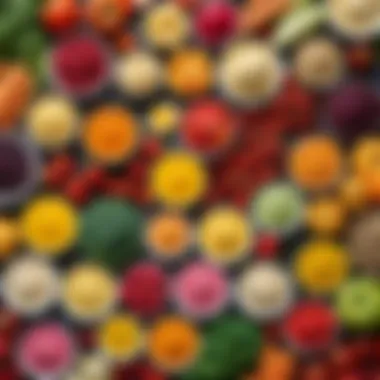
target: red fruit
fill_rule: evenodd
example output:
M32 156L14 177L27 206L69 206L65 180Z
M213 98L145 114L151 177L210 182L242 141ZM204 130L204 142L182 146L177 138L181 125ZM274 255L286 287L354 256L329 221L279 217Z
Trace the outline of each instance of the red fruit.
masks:
M188 147L200 153L211 154L219 152L229 146L233 141L237 133L236 119L233 113L221 102L214 100L209 100L196 103L185 112L181 128L181 135L183 140Z
M65 193L70 200L76 204L81 205L85 204L90 200L91 196L91 190L88 183L85 178L81 177L76 177L71 180L67 185L65 189Z
M80 17L80 10L78 5L75 0L47 0L43 6L41 16L42 22L46 30L53 33L63 33L68 31L78 24Z

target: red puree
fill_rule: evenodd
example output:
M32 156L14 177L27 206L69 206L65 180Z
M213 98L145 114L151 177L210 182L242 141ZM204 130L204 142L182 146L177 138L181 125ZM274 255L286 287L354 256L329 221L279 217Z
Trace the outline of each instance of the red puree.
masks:
M317 350L328 346L333 340L336 333L337 325L337 321L331 310L323 304L316 302L304 302L295 307L286 320L284 326L284 332L289 341L298 348L309 350Z
M108 61L106 52L99 42L89 37L76 37L60 44L55 50L52 57L53 71L59 84L67 91L74 93L83 93L96 91L108 75Z
M165 275L158 266L148 263L140 263L130 268L124 276L122 287L122 298L125 305L134 312L142 316L151 316L159 313L165 308L166 290L166 280Z
M186 111L181 126L181 135L186 145L192 149L200 153L210 154L219 152L227 147L232 143L237 131L237 124L236 117L230 109L220 101L212 100L198 101Z

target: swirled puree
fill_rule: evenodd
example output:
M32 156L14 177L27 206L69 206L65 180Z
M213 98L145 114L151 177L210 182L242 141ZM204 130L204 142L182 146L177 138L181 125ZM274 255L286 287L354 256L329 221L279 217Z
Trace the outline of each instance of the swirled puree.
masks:
M318 37L309 40L299 48L295 56L294 68L296 76L301 83L307 87L317 90L323 90L331 88L336 85L342 80L344 73L344 56L338 45L324 38Z
M202 218L198 227L198 243L202 254L210 261L219 265L231 265L243 259L247 254L250 242L252 238L250 235L249 226L244 214L237 209L227 206L220 206L208 211Z
M282 316L292 304L294 288L290 277L284 269L274 264L268 263L260 263L251 266L244 271L237 280L236 287L236 294L238 303L244 312L253 317L263 319L272 319Z
M375 33L380 31L380 4L378 0L329 0L328 5L330 18L333 24L343 33L351 37L364 37L375 34Z
M128 95L138 98L142 98L153 94L160 86L163 80L163 69L159 60L155 56L144 51L138 51L123 56L117 61L116 70L116 77L117 83L121 90Z
M169 3L159 4L151 10L143 21L143 30L147 41L154 47L162 49L172 49L177 48L183 45L190 35L191 25L187 15L177 4L167 2Z
M2 295L4 300L10 308L25 316L36 315L49 309L58 299L60 292L60 281L58 275L52 266L46 261L41 258L33 256L27 256L16 259L6 267L2 277Z
M239 105L246 106L256 105L265 102L274 96L279 89L282 79L282 73L281 64L273 49L268 45L262 42L246 42L234 45L229 48L222 59L219 68L219 84L222 91L225 96Z

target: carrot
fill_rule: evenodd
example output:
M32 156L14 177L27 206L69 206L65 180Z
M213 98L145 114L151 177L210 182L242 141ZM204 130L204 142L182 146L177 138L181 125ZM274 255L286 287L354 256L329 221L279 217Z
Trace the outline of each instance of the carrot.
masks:
M255 32L263 30L267 27L280 16L289 10L291 6L291 0L247 0L246 6L244 6L240 15L240 28L242 32Z
M22 67L17 65L1 65L0 72L0 128L3 129L12 128L14 123L15 123L19 120L29 101L32 93L33 86L32 79L29 72Z

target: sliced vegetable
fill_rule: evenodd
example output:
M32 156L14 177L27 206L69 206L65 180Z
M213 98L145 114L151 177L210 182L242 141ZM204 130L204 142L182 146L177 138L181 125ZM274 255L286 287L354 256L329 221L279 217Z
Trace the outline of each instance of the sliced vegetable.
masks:
M292 12L279 24L274 33L273 41L278 47L283 48L288 46L296 42L301 38L317 29L325 23L327 19L327 9L325 5L326 4L318 3L299 8Z

